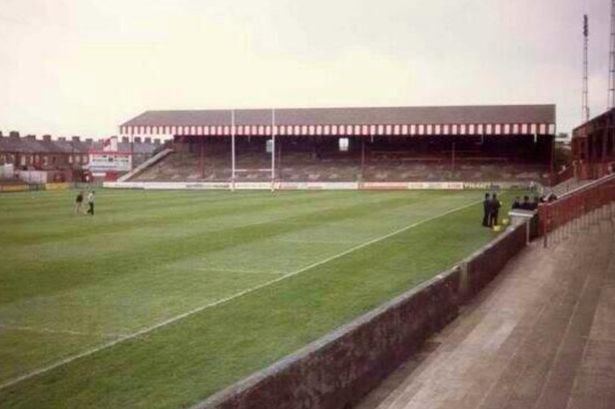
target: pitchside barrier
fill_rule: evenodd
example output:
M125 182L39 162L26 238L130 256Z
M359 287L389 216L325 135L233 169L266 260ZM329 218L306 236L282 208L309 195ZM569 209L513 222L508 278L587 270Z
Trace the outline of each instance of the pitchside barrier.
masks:
M0 192L20 192L29 191L30 189L29 185L25 184L8 184L4 185L0 185Z
M73 184L71 183L63 182L65 183L46 183L45 186L45 190L67 190L71 188Z
M104 182L104 188L170 190L271 190L489 190L512 189L530 189L530 183L508 182L293 182L278 181L274 182L152 182Z
M544 246L548 245L549 237L556 233L557 237L569 233L580 224L584 225L601 217L611 218L614 212L615 192L615 175L609 175L569 192L552 202L540 204L538 209L540 232L543 236Z
M474 296L496 276L508 261L526 245L526 235L525 224L510 227L495 240L487 245L457 266L440 274L319 339L300 350L199 403L192 409L259 409L266 408L289 409L337 409L351 407L414 353L429 336L441 329L458 315L460 306Z
M19 183L15 184L14 182L10 184L0 184L0 192L4 193L5 192L23 192L30 191L45 190L45 184L33 184Z
M56 191L74 189L81 189L85 190L103 187L102 183L98 182L91 183L71 182L63 182L59 183L43 183L45 184L22 183L0 184L0 192L20 192L44 190L52 191Z

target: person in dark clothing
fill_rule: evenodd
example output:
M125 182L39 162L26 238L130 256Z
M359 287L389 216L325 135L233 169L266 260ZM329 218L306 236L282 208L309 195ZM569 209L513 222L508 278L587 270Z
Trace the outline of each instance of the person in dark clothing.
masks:
M499 214L499 210L501 206L501 202L497 199L497 194L494 193L492 196L490 208L490 212L489 225L491 227L498 225Z
M520 208L520 209L525 210L531 210L531 204L529 200L529 196L525 195L527 196L524 196L523 203L521 203Z
M531 204L531 210L537 210L540 202L540 200L539 196L535 195L533 198L533 202Z
M88 196L88 202L89 208L87 212L89 214L93 216L94 214L94 210L95 192L93 191L91 191Z
M485 198L483 202L483 206L484 214L482 224L485 227L490 227L489 222L491 210L491 205L490 194L486 192L485 197Z
M83 191L80 191L76 197L75 201L74 212L75 213L81 213L82 211L83 195Z
M514 201L511 207L513 209L519 209L521 205L520 201L520 197L518 196L517 196Z

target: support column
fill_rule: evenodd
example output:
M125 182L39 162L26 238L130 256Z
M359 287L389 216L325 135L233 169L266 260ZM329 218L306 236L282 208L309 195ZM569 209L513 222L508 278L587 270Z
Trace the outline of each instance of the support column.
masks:
M200 150L200 168L201 178L204 179L205 177L204 155L204 142L203 137L201 137Z
M277 165L278 169L278 180L279 178L282 182L282 145L280 141L279 145L278 154L278 161Z
M275 109L272 109L271 134L272 145L271 148L271 190L273 191L275 188L275 157L276 153L275 136L276 136L275 131Z
M235 191L235 180L236 162L235 139L235 112L233 109L231 112L231 187L230 185L231 191Z
M361 138L362 143L361 146L361 155L360 174L360 181L363 182L364 180L364 175L365 157L365 137Z
M130 147L130 167L131 173L134 169L134 134L131 134Z
M453 140L452 144L451 157L451 171L454 172L455 170L455 151L456 145L455 147L455 143Z
M183 135L181 135L180 137L179 135L180 147L180 159L183 163L184 156L185 144L185 139Z

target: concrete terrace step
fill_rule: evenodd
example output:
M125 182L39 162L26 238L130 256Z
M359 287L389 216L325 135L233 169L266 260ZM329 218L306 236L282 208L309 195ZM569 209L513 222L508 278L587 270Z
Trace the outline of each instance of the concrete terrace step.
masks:
M603 222L547 250L536 241L509 263L499 277L469 305L455 321L427 343L421 352L401 367L358 405L358 409L449 409L532 409L588 409L615 408L615 246L613 223Z
M556 196L560 197L572 191L592 182L592 180L581 180L573 178L556 185L551 190Z
M171 149L164 149L138 166L134 169L126 174L121 176L118 180L120 182L126 181L144 171L149 167L162 160L174 151Z
M423 164L393 160L389 161L366 162L362 180L379 181L437 181L441 180L492 181L511 181L523 183L541 180L541 167L521 164L512 165L459 164L456 171L452 173L450 164L443 165L435 163ZM309 179L315 181L345 180L356 181L361 170L358 158L347 159L343 158L315 160L309 156L299 157L292 153L287 153L279 163L283 168L278 170L278 175L287 180L300 180L311 173L319 177ZM134 175L132 181L145 181L192 180L191 175L201 175L201 163L198 154L185 152L174 152ZM223 173L230 175L230 156L213 153L205 156L203 164L204 175L193 180L209 180L213 174ZM269 157L258 154L244 154L237 155L237 168L252 169L268 169L270 165ZM255 178L248 178L248 180L270 180L261 173Z

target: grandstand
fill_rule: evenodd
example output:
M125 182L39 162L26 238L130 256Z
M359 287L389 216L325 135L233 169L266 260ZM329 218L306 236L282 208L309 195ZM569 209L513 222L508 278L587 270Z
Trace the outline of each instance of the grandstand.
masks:
M551 184L553 168L552 154L555 135L555 105L508 105L498 106L282 109L169 111L148 111L120 125L120 133L127 136L164 135L173 137L173 151L155 163L130 177L132 182L261 182L274 181L301 182L359 182L374 183L459 181L464 182L502 182Z
M570 170L576 178L585 179L598 178L610 172L612 166L615 161L615 129L614 125L615 115L615 108L613 108L577 127L573 130L572 145L573 165Z

